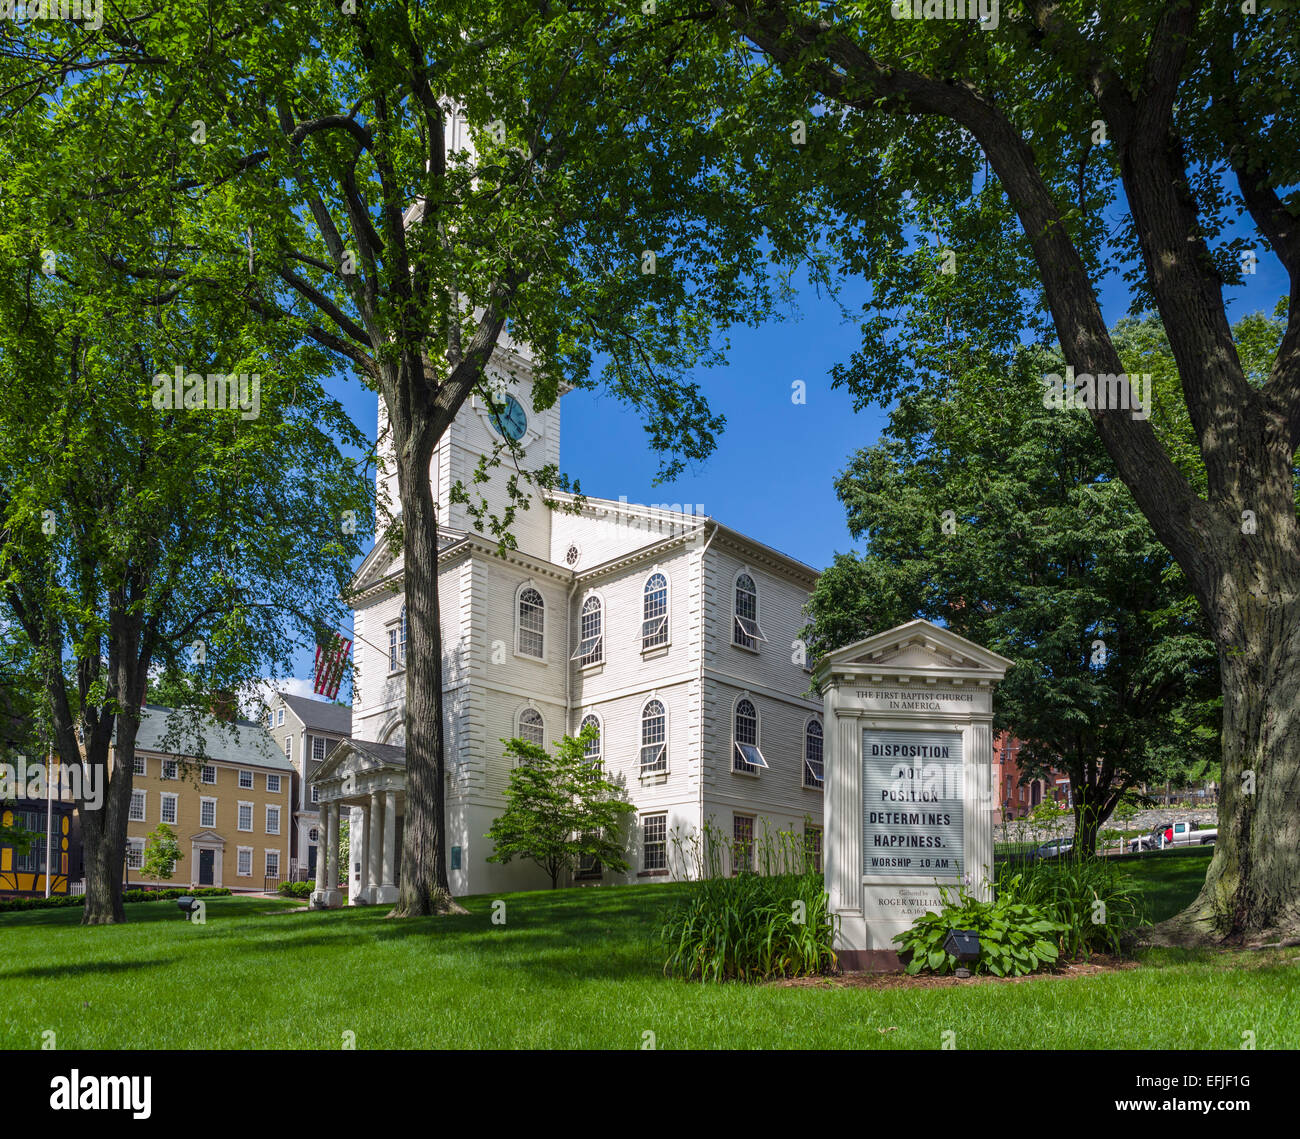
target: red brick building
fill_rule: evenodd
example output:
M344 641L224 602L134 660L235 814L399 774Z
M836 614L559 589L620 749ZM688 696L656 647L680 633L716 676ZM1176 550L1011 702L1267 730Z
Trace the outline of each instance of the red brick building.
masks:
M1063 807L1069 807L1071 802L1069 776L1052 768L1046 778L1040 777L1022 782L1023 774L1018 758L1022 742L1004 732L994 737L992 766L994 798L998 808L997 823L1023 817L1045 800L1054 802Z

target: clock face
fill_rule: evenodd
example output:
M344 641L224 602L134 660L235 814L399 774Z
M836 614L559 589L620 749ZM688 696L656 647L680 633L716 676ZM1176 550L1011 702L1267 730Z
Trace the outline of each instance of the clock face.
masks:
M527 419L525 411L517 399L511 395L504 395L501 410L490 417L493 425L499 433L513 441L520 441L527 429Z

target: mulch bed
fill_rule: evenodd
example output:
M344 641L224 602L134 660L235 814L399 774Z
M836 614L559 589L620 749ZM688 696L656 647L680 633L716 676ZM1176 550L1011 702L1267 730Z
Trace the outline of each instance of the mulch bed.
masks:
M1007 978L985 975L961 978L950 975L941 976L925 973L912 976L905 973L845 973L835 976L785 979L772 984L783 987L842 987L872 989L956 987L983 984L1015 984L1047 980L1074 979L1141 967L1140 963L1126 958L1097 955L1087 960L1067 964L1054 971Z

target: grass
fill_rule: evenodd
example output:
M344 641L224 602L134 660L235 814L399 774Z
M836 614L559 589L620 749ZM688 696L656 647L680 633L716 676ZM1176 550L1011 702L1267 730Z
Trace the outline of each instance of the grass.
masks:
M78 909L0 915L0 1048L36 1048L50 1029L59 1048L339 1048L350 1031L358 1048L639 1048L650 1031L658 1048L936 1048L951 1030L959 1048L1237 1048L1246 1029L1255 1031L1258 1048L1300 1047L1300 985L1296 984L1297 951L1226 954L1151 949L1142 956L1144 967L1069 979L925 988L866 989L825 982L805 987L691 984L662 977L662 956L648 943L666 902L684 888L673 884L506 894L506 925L492 924L492 897L463 898L468 917L388 922L381 910L273 913L292 907L288 899L210 899L205 927L186 923L169 904L132 904L122 927L80 928ZM1192 851L1153 856L1125 867L1143 885L1157 917L1188 902L1204 875L1204 854Z

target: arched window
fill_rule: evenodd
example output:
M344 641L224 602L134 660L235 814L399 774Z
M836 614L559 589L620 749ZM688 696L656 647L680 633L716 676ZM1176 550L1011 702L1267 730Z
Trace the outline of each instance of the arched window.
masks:
M823 729L820 722L814 719L808 722L805 730L803 783L805 787L821 788L824 784L823 744Z
M517 612L517 650L520 654L539 659L544 659L544 632L545 610L544 600L538 590L528 587L519 592Z
M399 621L389 626L389 672L394 672L404 668L406 657L407 631L407 607L403 604Z
M661 573L654 573L649 577L644 586L642 635L643 641L643 651L659 646L667 644L669 640L668 623L668 584L665 575Z
M601 725L598 717L592 713L584 717L580 725L580 734L590 727L595 729L595 736L584 744L584 758L594 765L598 765L602 758L602 748Z
M603 661L603 636L602 603L599 596L593 595L585 600L581 608L580 643L574 658L582 667Z
M642 715L640 765L641 773L664 772L668 771L668 760L666 748L666 713L664 704L659 699L652 699L645 704Z
M766 641L758 624L757 588L752 577L746 573L741 573L735 580L734 644L742 647L757 650L759 642Z
M768 767L758 745L758 720L757 711L752 701L747 698L741 698L735 706L734 729L733 771L747 773L756 773L759 769Z
M544 747L545 734L544 721L540 712L533 708L527 707L519 712L518 725L518 737L539 747Z

